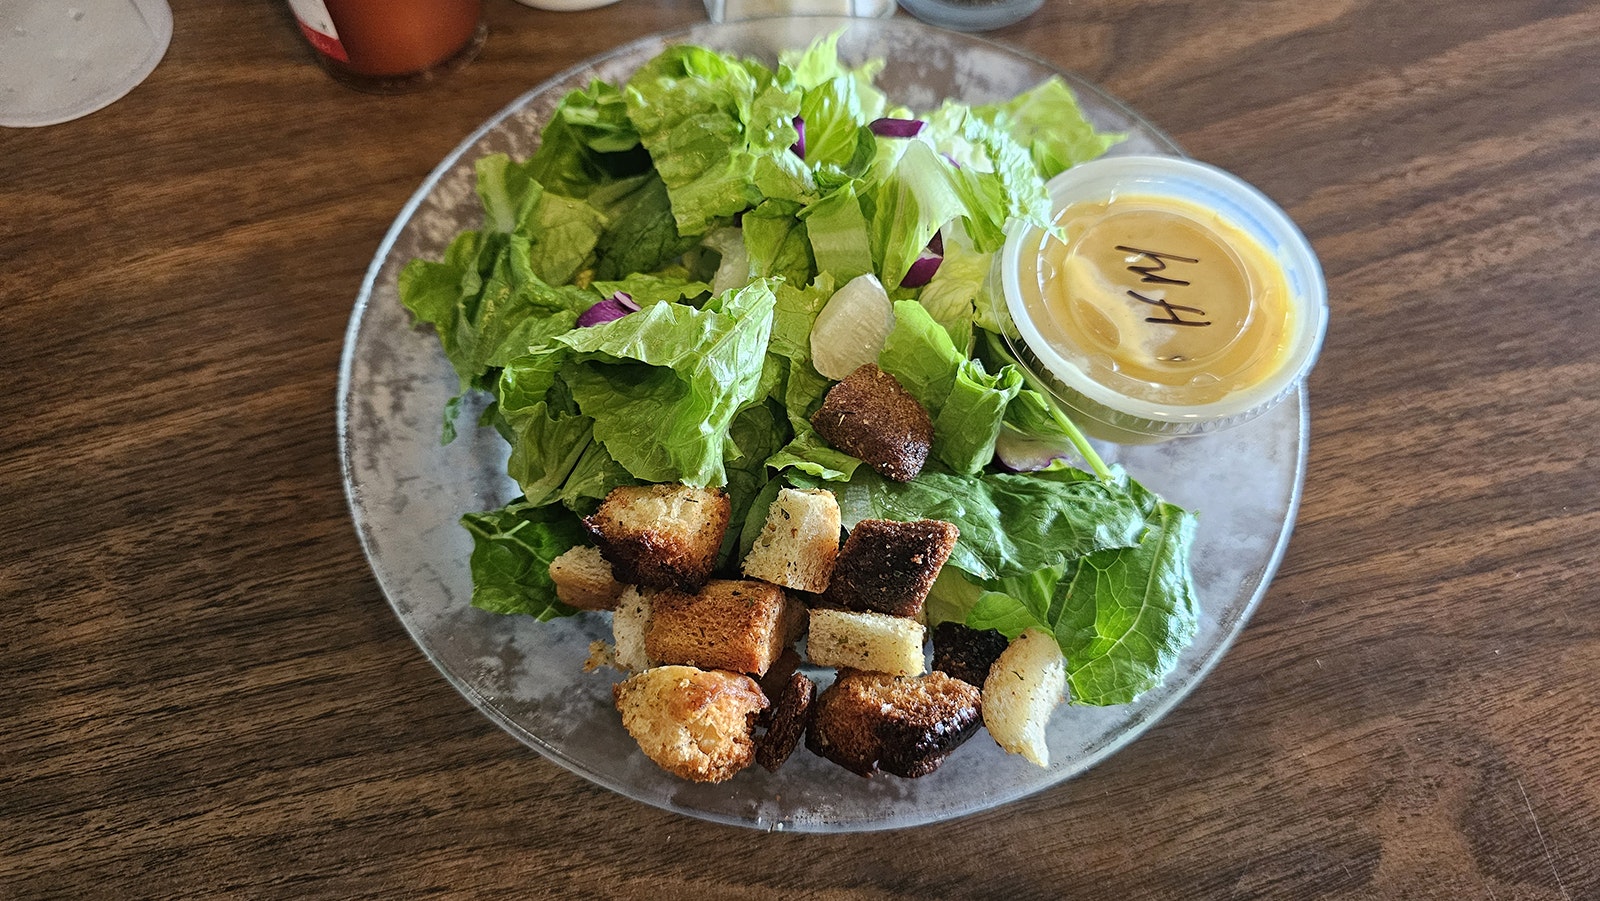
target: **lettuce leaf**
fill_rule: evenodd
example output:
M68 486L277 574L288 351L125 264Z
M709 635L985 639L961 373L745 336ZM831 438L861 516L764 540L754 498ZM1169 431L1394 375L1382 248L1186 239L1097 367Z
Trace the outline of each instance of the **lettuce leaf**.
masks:
M842 31L816 41L802 53L786 52L780 56L780 76L803 91L799 113L806 124L805 163L816 169L837 172L857 171L869 158L874 139L865 126L884 114L888 100L873 82L885 63L880 59L870 60L855 69L844 66L838 58L837 44Z
M782 374L777 400L784 406L792 438L766 460L767 466L780 470L790 469L827 481L848 480L860 464L860 460L828 445L815 432L808 419L821 404L832 382L815 371L811 362L810 332L817 315L833 293L835 281L824 273L809 287L802 289L785 284L778 288L767 357L775 361Z
M579 410L594 420L594 439L604 445L611 456L635 477L646 482L683 482L697 486L724 485L729 428L735 414L756 399L761 382L775 299L770 281L756 280L742 290L727 292L698 310L682 304L658 303L617 320L560 335L555 341L574 352L573 362L563 368L563 377Z
M1090 706L1128 703L1160 682L1196 633L1198 610L1188 569L1196 521L1194 515L1161 500L1131 481L1128 488L1145 512L1147 527L1136 546L1097 551L1065 565L990 583L969 611L965 623L975 628L994 628L1012 637L1033 626L1053 633L1066 658L1071 701Z
M1047 180L1076 164L1097 158L1126 137L1120 134L1100 132L1086 119L1070 89L1059 77L1052 77L1005 103L974 108L974 114L1001 127L1018 143L1027 149L1031 160L1043 179Z
M573 91L563 99L542 131L539 151L529 160L528 175L548 190L568 197L586 198L599 187L643 174L651 168L649 156L642 146L637 130L627 116L626 102L620 89L596 79L587 89Z
M588 200L606 216L606 224L595 243L595 276L602 279L615 280L639 273L657 273L698 244L697 236L685 236L678 231L666 185L654 171L634 179L616 182L591 194Z
M783 171L797 174L804 164L788 150L799 136L792 122L799 110L799 93L778 87L770 70L755 61L742 60L703 48L681 45L669 48L639 69L629 80L624 91L627 110L668 191L676 226L681 235L703 234L716 223L760 202L763 196L756 180L759 159L767 159Z
M948 334L918 301L896 301L895 306L896 323L878 360L881 368L892 375L928 410L934 426L933 455L956 473L975 474L992 461L1008 405L1023 388L1023 377L1015 367L1007 366L991 376L981 363L956 348Z
M880 155L873 165L874 191L869 233L877 273L885 286L899 286L913 263L941 226L967 213L967 206L958 187L959 177L955 165L943 157L927 142L919 139L879 139Z
M578 612L558 601L548 570L551 561L585 539L579 520L561 506L533 506L519 499L498 510L466 514L460 522L475 539L471 558L472 606L494 613L531 615L542 621Z
M947 564L980 579L997 579L1031 574L1041 569L1060 566L1088 553L1137 545L1146 529L1145 512L1123 481L1107 482L1077 470L1025 474L995 473L964 475L926 470L910 483L893 482L863 467L847 482L826 485L836 493L846 529L868 518L907 521L936 518L956 525L961 534ZM821 483L791 474L790 480L816 488Z
M805 224L816 271L829 273L837 284L845 284L855 277L874 271L867 220L861 209L855 182L849 181L801 210L798 215Z
M789 202L768 200L746 213L741 220L745 246L752 275L783 278L789 284L802 285L809 284L816 269L805 223L796 218L797 207Z

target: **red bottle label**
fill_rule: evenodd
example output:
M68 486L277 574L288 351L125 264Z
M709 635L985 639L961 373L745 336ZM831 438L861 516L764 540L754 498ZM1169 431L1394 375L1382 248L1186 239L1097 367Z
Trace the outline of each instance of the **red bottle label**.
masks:
M289 0L289 4L303 33L316 50L339 62L348 63L349 58L339 38L331 17L323 0Z

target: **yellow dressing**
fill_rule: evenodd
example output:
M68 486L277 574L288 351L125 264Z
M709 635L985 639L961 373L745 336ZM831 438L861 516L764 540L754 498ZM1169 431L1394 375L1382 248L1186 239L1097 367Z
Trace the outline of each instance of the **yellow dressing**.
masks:
M1025 306L1044 339L1083 369L1088 378L1122 395L1157 404L1204 405L1265 381L1284 365L1296 324L1293 299L1281 264L1258 241L1212 211L1179 198L1122 193L1111 198L1077 201L1057 212L1058 237L1040 235L1035 290L1025 291Z

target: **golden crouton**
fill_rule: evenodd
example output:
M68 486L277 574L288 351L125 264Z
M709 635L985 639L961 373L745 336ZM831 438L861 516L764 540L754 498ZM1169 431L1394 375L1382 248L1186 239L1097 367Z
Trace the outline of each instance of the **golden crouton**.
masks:
M1064 698L1066 691L1066 670L1064 658L1055 637L1041 630L1029 629L1012 641L991 667L982 689L984 724L991 735L1006 751L1020 754L1037 766L1048 767L1049 753L1045 732L1051 713Z
M935 770L951 751L967 740L981 724L981 697L976 687L936 671L914 679L846 670L818 697L805 739L808 749L864 777L880 771L907 778L923 776Z
M620 582L650 587L695 591L705 582L714 567L731 514L731 503L725 490L694 487L678 484L617 487L610 492L595 514L583 520Z
M804 624L804 607L788 598L780 587L763 581L712 579L696 594L666 588L652 595L649 624L645 634L645 650L651 660L658 663L681 664L762 676L787 647L797 639Z
M698 782L718 782L727 780L749 765L754 755L753 720L768 703L755 682L746 676L685 666L663 666L647 670L613 686L614 697L624 725L648 758L671 773Z
M927 459L933 438L933 426L927 410L891 375L869 363L859 368L829 390L821 407L811 417L811 423L821 437L834 447L862 460L885 477L899 481L909 481L918 475Z
M851 530L839 555L825 599L850 609L913 617L919 616L931 586L953 549L960 532L953 524L936 520L901 522L885 520L862 520Z
M742 564L744 575L799 591L820 593L828 586L838 551L841 523L839 507L832 492L821 489L807 490L783 488L770 506L763 528Z
M610 564L605 560L598 548L590 546L576 546L554 559L549 566L549 575L554 583L558 599L569 606L582 610L609 610L614 608L625 586L614 578Z
M859 612L830 609L812 609L810 613L807 640L807 656L814 665L847 668L906 676L916 676L925 670L924 626L912 619L871 612Z
M646 650L646 635L651 616L651 606L650 597L633 586L627 586L620 598L612 618L614 647L613 658L616 665L626 670L636 672L648 669L652 665Z

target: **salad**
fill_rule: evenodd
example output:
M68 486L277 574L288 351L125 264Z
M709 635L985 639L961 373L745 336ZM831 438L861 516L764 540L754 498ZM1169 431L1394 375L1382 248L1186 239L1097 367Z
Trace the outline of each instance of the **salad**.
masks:
M1063 83L1051 79L1005 103L912 110L896 106L874 83L882 63L844 64L834 36L781 56L776 67L694 46L672 46L620 84L595 83L566 97L543 130L539 150L524 162L493 154L476 162L484 227L458 235L440 260L413 260L400 275L400 297L417 321L431 324L459 380L461 394L445 407L444 439L453 439L463 395L484 391L491 399L476 425L495 428L510 445L508 472L523 494L502 508L462 516L474 539L472 604L485 610L549 620L578 613L558 601L548 571L552 560L588 539L581 523L616 486L663 483L726 488L734 511L721 554L724 567L747 551L781 487L826 488L836 495L846 530L863 520L943 520L960 534L927 602L928 622L954 621L1014 637L1032 628L1053 635L1066 659L1070 701L1090 705L1124 704L1159 683L1196 632L1196 602L1188 563L1196 519L1105 462L1012 355L986 282L1009 223L1050 224L1045 179L1105 152L1119 137L1094 130ZM821 439L808 419L853 362L873 362L896 379L929 411L935 434L927 466L910 482L893 481Z

